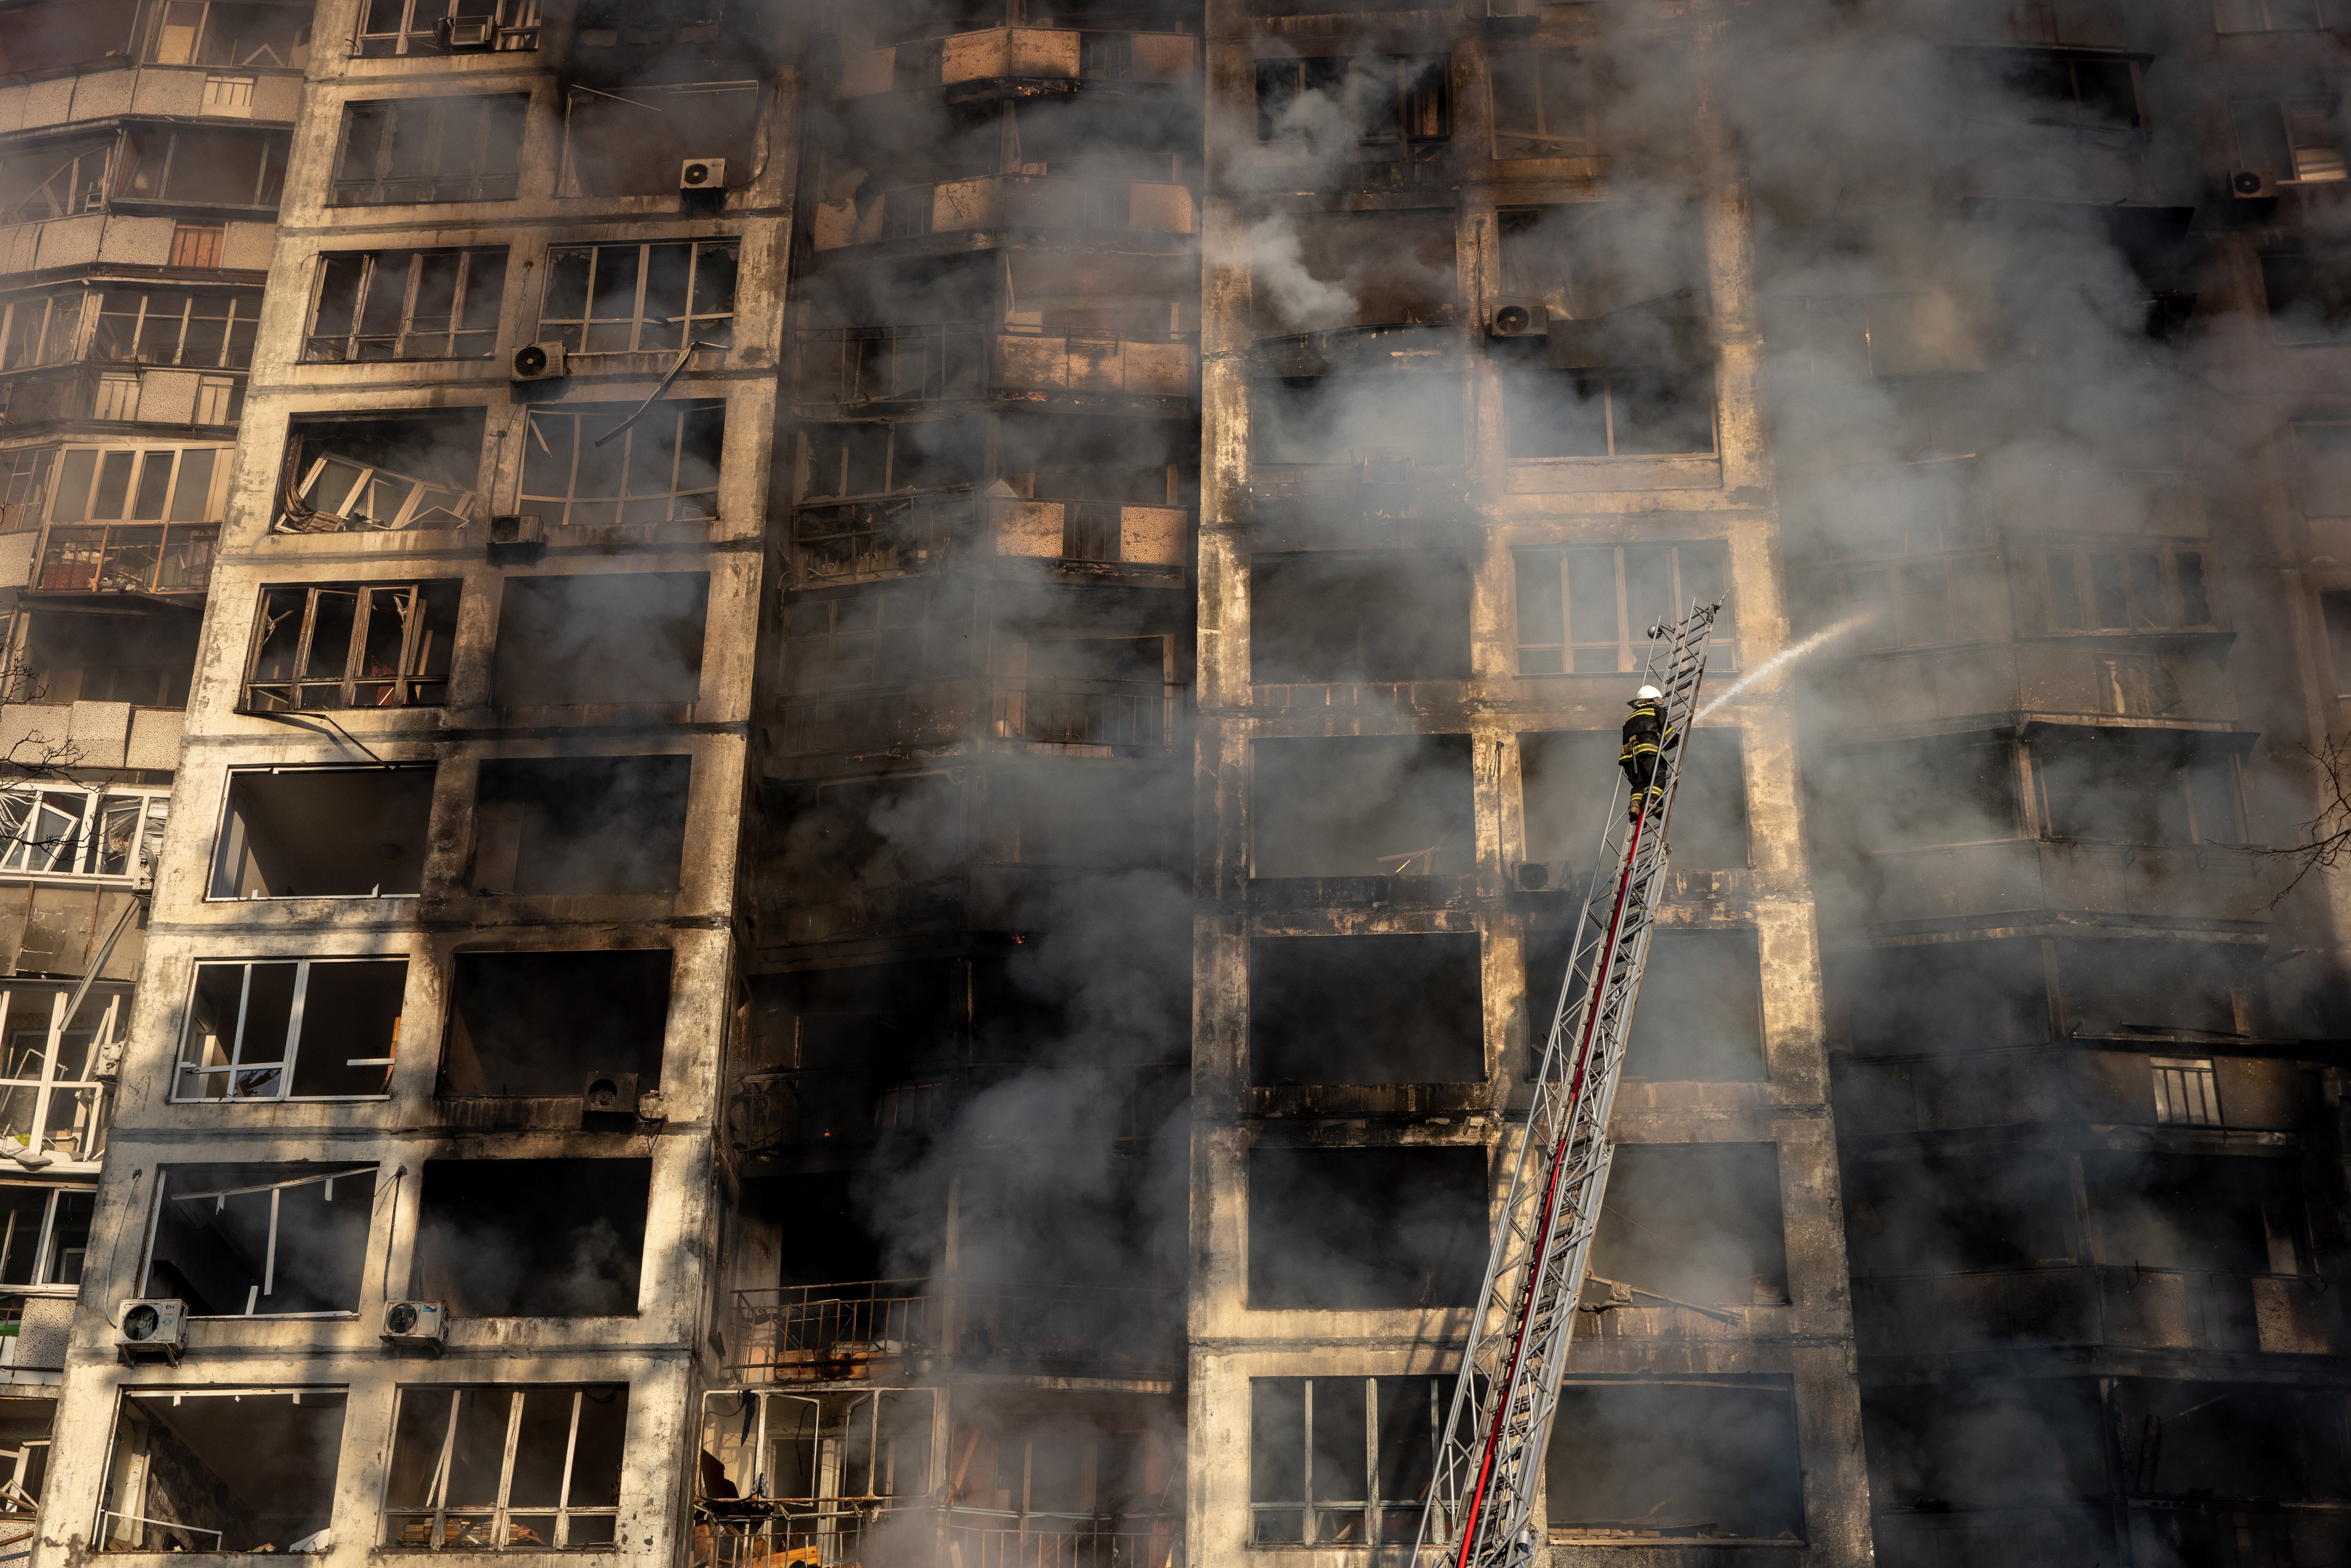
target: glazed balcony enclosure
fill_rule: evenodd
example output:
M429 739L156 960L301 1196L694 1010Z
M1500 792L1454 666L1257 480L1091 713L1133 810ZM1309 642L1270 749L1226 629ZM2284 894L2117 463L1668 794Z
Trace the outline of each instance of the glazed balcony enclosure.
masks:
M990 174L884 189L878 193L825 202L815 209L810 229L812 246L820 252L938 235L973 234L1006 229L1184 238L1196 232L1196 199L1189 185L1167 181L1115 181L1047 175Z
M43 531L30 588L37 593L79 594L117 593L200 596L208 590L219 524L115 523L93 525L50 525Z
M851 52L843 57L840 78L829 95L836 101L935 88L972 89L1000 81L1034 85L1123 83L1143 86L1171 86L1186 82L1198 65L1198 39L1185 34L1005 26Z
M730 1371L745 1380L785 1382L904 1376L924 1369L1106 1375L1171 1374L1182 1364L1180 1293L1172 1288L1010 1283L958 1278L914 1278L736 1291Z
M794 587L807 588L942 570L959 559L981 557L1171 573L1181 570L1191 518L1190 509L1084 499L1029 498L1008 494L977 494L968 486L826 500L795 508L792 519Z
M910 407L978 400L1178 416L1188 411L1195 382L1196 350L1191 341L1172 336L1136 338L1106 331L1019 332L968 322L816 329L800 334L795 397L802 417L824 418L884 406Z

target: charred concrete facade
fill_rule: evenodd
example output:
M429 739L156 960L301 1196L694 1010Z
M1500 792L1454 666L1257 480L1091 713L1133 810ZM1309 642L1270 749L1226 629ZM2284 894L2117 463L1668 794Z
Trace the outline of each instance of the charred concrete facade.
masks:
M10 251L0 446L20 568L5 703L10 1053L0 1287L24 1299L6 1378L42 1385L7 1429L43 1568L94 1555L604 1552L661 1564L934 1562L961 1568L1400 1560L1417 1529L1427 1469L1652 621L1724 601L1615 1134L1619 1146L1543 1500L1554 1562L2258 1564L2334 1560L2347 1517L2340 873L2289 847L2325 830L2351 643L2351 362L2343 360L2344 45L2314 0L1948 6L904 0L872 6L327 0L315 9L167 3L135 13L0 5ZM130 1301L181 1303L186 1345L121 1344ZM251 144L255 202L218 186Z

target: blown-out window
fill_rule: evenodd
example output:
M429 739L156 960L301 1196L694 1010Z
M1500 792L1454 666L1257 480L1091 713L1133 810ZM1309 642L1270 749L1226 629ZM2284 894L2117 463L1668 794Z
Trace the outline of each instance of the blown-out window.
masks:
M1644 667L1649 650L1647 629L1655 623L1677 622L1694 602L1723 601L1709 640L1717 668L1732 663L1737 635L1734 608L1729 601L1728 545L1712 541L1680 545L1635 545L1522 550L1516 552L1519 672L1522 674L1625 673Z
M1503 159L1586 157L1595 151L1591 130L1588 71L1573 51L1552 49L1513 49L1491 57L1495 158Z
M319 289L303 357L313 362L414 359L474 359L489 357L495 350L507 262L506 249L334 253L321 256Z
M0 1148L37 1149L64 1161L94 1161L100 1154L102 1086L95 1079L99 1054L120 1033L127 1011L128 991L115 987L93 988L72 1019L65 1018L72 987L15 983L0 995Z
M0 369L12 371L69 361L75 354L85 290L74 289L56 293L18 298L6 305L5 318L0 319Z
M372 1098L385 1093L398 1042L406 964L403 958L198 964L172 1097L180 1101L253 1101Z
M2046 551L2051 627L2057 630L2147 631L2210 625L2213 620L2203 551L2192 549L2134 550L2056 550Z
M971 673L974 608L969 590L936 583L893 584L833 597L801 599L787 609L787 681L795 695L853 688L898 685L927 679L953 679Z
M1263 141L1300 135L1311 142L1323 140L1327 124L1341 124L1357 141L1376 147L1439 141L1450 135L1449 55L1368 55L1347 57L1294 57L1257 61L1258 135Z
M723 401L656 402L622 428L636 409L634 404L568 404L530 410L525 445L521 506L556 524L584 527L711 520L716 517L716 491L726 406Z
M540 317L539 336L581 352L674 350L691 340L721 347L731 345L736 287L737 241L720 241L556 247L549 254L547 291Z
M425 583L305 585L265 589L259 632L246 682L246 710L266 712L430 705L444 699L460 587L454 581Z
M195 294L181 291L146 291L115 289L102 293L100 312L91 350L93 360L216 369L246 369L250 364L259 313L259 296Z
M110 137L96 141L83 141L14 153L0 164L0 224L14 225L64 217L101 209L105 204L108 172L114 142Z
M304 1162L259 1165L177 1165L162 1167L162 1192L141 1295L179 1298L194 1316L333 1316L358 1309L377 1172L375 1165L346 1166L322 1172Z
M333 190L336 205L361 205L508 200L516 194L528 100L524 95L479 95L358 102L346 106Z
M168 806L168 791L125 789L105 790L53 785L0 790L0 872L20 874L131 878L141 873L158 855Z
M1249 1450L1251 1542L1261 1545L1352 1545L1410 1543L1417 1535L1433 1472L1435 1447L1453 1391L1452 1379L1429 1376L1252 1378Z
M303 68L308 59L311 12L306 5L240 3L236 0L169 0L158 8L149 57L156 64Z
M39 1285L78 1285L83 1272L95 1199L95 1189L0 1182L0 1287Z
M204 129L148 123L125 129L123 165L116 187L117 197L202 204L276 208L282 192L289 138L284 133Z
M543 1550L614 1545L627 1416L626 1384L562 1386L402 1386L399 1392L383 1513L385 1546L464 1550Z
M473 409L380 418L297 417L291 423L282 481L280 530L301 532L462 527L475 510L483 411Z
M565 141L558 193L569 197L674 193L685 160L716 159L726 163L726 184L741 186L753 173L762 93L757 79L632 86L620 97L580 86L571 89L565 106ZM658 26L663 19L653 7L633 3L627 5L629 42L636 42L639 17Z

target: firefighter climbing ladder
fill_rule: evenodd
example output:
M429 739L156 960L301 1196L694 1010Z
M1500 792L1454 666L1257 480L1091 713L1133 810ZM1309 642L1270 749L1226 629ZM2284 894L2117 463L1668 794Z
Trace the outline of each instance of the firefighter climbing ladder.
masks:
M1678 624L1654 626L1646 679L1665 694L1665 721L1682 741L1662 778L1663 798L1642 816L1627 820L1625 784L1618 784L1594 865L1617 869L1591 880L1502 1209L1441 1442L1412 1568L1450 1556L1456 1568L1518 1568L1535 1553L1533 1507L1612 1155L1605 1134L1667 860L1666 830L1687 747L1718 604L1697 604Z

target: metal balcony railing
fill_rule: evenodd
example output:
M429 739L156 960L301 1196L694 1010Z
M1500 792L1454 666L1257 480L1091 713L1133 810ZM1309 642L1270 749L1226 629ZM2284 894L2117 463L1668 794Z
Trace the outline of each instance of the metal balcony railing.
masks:
M1954 1354L2011 1345L2074 1345L2323 1354L2340 1354L2346 1336L2329 1282L2305 1276L2084 1265L2046 1269L1930 1276L1865 1277L1855 1281L1855 1328L1865 1353L1872 1354Z
M1153 747L1169 745L1175 726L1177 687L1161 683L1031 678L995 683L991 730L997 739L1051 744Z
M1183 1568L1182 1522L1173 1518L1027 1516L958 1508L875 1505L849 1500L767 1503L724 1500L697 1504L697 1520L710 1527L709 1557L697 1559L696 1568Z
M1173 1289L1003 1283L919 1278L736 1291L732 1368L744 1378L801 1381L840 1377L872 1362L912 1355L946 1356L964 1365L1008 1370L1093 1369L1166 1372L1180 1361L1180 1297Z
M971 535L976 510L969 486L948 489L847 498L799 507L793 513L791 527L795 586L808 587L879 575L909 575L938 569Z
M33 591L65 593L120 592L157 594L201 594L207 591L220 525L214 524L111 523L94 525L50 525L43 535L33 576Z

